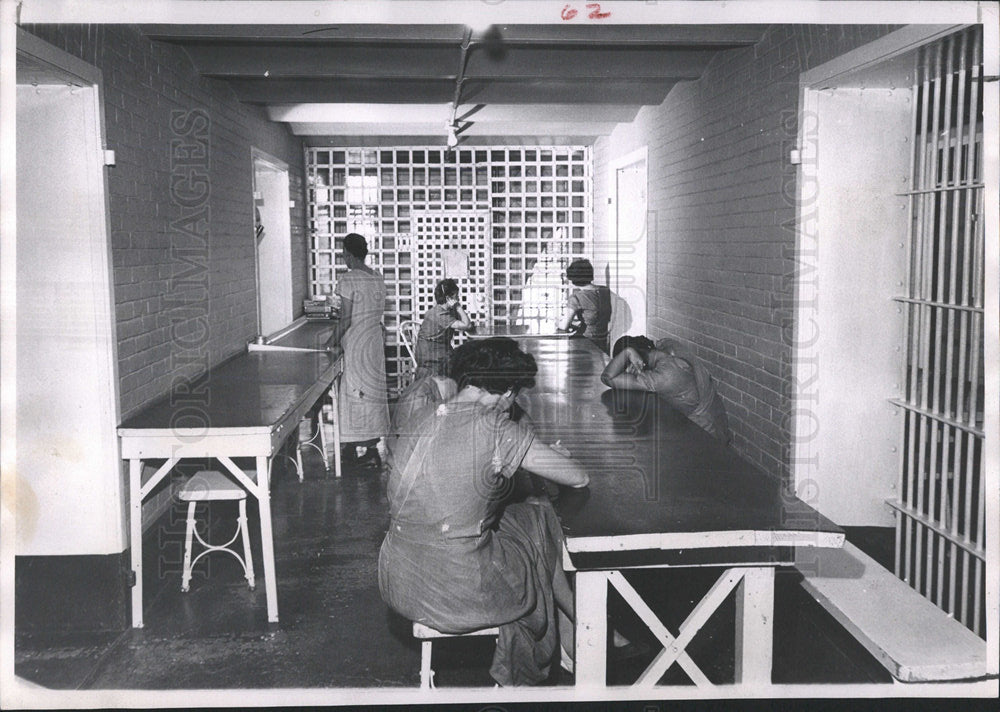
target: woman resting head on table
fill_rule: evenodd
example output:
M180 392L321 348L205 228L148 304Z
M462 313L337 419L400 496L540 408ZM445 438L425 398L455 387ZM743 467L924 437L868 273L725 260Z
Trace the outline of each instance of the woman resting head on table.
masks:
M547 679L561 636L565 650L572 650L573 597L560 563L561 529L550 502L545 497L508 501L513 476L520 467L564 486L585 487L590 477L577 463L537 440L528 423L511 421L506 412L520 389L533 387L537 367L533 358L509 339L494 338L465 343L453 352L450 372L459 390L451 400L415 410L403 427L419 435L399 439L387 485L391 522L379 556L379 588L384 599L398 614L443 632L456 634L499 625L499 635L490 674L501 685L537 684Z
M728 444L730 437L724 404L716 391L713 379L694 354L672 339L663 339L655 343L644 336L623 336L617 340L612 350L612 358L602 373L601 381L610 388L654 392L696 424L721 441Z

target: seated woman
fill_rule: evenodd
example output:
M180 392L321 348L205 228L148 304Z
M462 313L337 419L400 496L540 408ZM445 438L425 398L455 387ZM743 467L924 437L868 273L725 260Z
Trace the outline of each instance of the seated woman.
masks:
M499 625L499 635L490 674L501 685L537 684L547 679L561 636L565 649L572 650L573 597L560 563L561 529L550 501L541 497L509 502L512 479L519 466L559 484L584 488L590 479L578 464L537 440L526 422L514 422L505 414L520 389L533 386L537 367L532 356L521 351L514 340L495 338L465 343L452 354L451 374L460 389L455 397L439 405L429 404L411 413L419 436L399 439L387 485L391 522L379 555L379 587L384 600L401 615L443 632L460 633Z
M452 351L451 343L455 331L468 331L472 326L471 320L459 302L459 287L454 279L443 279L435 286L434 295L436 304L424 314L419 330L415 351L417 366L415 377L419 379L428 374L446 376L448 360Z
M718 439L728 445L730 437L724 404L716 391L712 377L696 357L677 342L670 339L663 339L655 344L645 336L624 336L617 340L612 350L612 359L605 368L601 377L603 383L611 388L655 392L688 418Z
M566 312L558 327L558 331L565 332L573 329L577 334L588 337L606 353L608 352L609 324L612 313L611 293L608 287L593 284L594 272L592 263L585 259L576 259L567 267L566 277L575 287L568 298Z

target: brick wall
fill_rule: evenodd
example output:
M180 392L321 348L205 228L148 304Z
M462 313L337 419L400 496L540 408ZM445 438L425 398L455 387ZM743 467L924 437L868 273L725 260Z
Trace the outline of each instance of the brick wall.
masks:
M289 164L293 275L293 314L301 314L301 300L308 294L303 155L302 144L281 124L269 122L261 108L240 104L224 82L198 77L184 52L166 43L148 41L135 27L119 25L34 25L23 29L101 69L107 147L116 153L116 166L107 169L118 347L121 414L125 417L168 391L175 379L189 377L241 350L257 330L253 227L251 145Z
M771 26L756 46L718 53L699 81L677 84L660 107L645 107L631 124L624 125L595 144L595 239L600 243L611 240L608 198L613 194L613 161L640 147L648 146L649 201L647 298L648 330L654 338L670 335L689 341L716 377L728 411L735 447L752 462L787 479L789 475L791 347L794 251L794 169L787 157L795 142L799 74L893 30L886 26L788 26Z

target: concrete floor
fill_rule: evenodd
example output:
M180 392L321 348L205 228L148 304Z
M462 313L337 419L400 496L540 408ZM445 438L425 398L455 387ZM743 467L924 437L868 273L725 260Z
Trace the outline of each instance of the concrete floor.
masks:
M340 480L324 473L317 457L306 457L305 481L300 484L292 471L278 468L272 487L273 517L280 623L267 624L263 581L251 593L234 558L217 554L200 561L189 594L179 592L179 547L183 541L183 514L169 516L147 535L145 629L87 634L17 634L14 672L23 679L46 687L67 690L100 690L417 688L419 681L419 645L410 637L409 624L388 610L379 595L376 576L378 550L388 523L383 471L347 469ZM773 678L775 683L842 683L889 682L884 669L801 590L795 574L782 572L777 576ZM628 577L673 630L715 579L712 571L640 571ZM488 672L492 639L449 640L435 645L435 666L439 687L493 688ZM733 682L733 604L730 600L712 617L687 650L713 682ZM622 602L610 598L615 625L636 641L653 642ZM645 658L611 665L610 682L623 685L633 680L652 657L652 650ZM234 525L235 512L222 503L213 505L214 530L227 538ZM685 675L674 668L662 682L688 685ZM559 671L550 684L570 685L573 677ZM258 541L255 507L250 505L252 540ZM254 564L259 577L263 569L256 551Z

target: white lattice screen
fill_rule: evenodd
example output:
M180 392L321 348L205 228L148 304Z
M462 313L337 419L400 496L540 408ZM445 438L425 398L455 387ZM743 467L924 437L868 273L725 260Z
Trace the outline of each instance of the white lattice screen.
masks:
M387 148L347 148L311 147L306 149L311 240L310 284L313 296L332 295L337 274L345 269L341 253L343 236L350 232L362 233L369 243L369 263L383 272L386 284L387 373L394 383L403 360L396 335L399 322L420 319L433 300L418 271L428 269L417 219L476 214L484 219L468 234L482 240L481 249L470 262L470 273L484 280L479 303L462 294L480 328L511 324L542 331L554 327L571 288L562 275L572 258L593 256L592 217L592 163L590 147L473 147L448 150L441 147L397 147ZM461 223L450 223L449 231L460 230Z
M416 211L413 216L415 229L414 294L417 314L423 314L435 304L433 289L442 278L455 278L458 284L461 302L473 321L481 324L492 317L491 295L492 291L491 237L489 230L489 213L485 211ZM446 269L445 254L451 252L465 268L457 271Z

